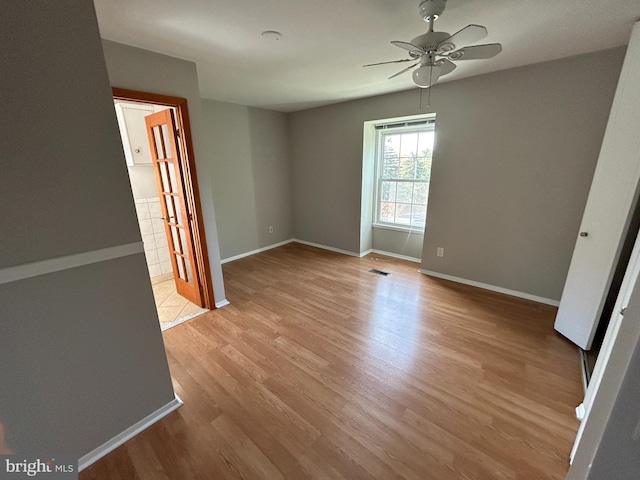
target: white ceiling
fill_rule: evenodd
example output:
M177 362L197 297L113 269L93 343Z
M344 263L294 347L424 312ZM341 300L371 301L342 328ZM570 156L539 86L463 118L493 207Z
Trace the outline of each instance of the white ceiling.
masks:
M418 15L418 0L94 0L102 37L110 40L193 61L197 64L201 97L284 111L292 111L357 98L415 88L408 72L390 81L386 78L403 68L404 64L362 68L363 64L407 58L402 50L390 44L391 40L408 41L426 31L427 26ZM490 72L609 48L627 44L633 24L640 19L640 0L449 0L446 10L436 24L436 30L453 33L471 23L485 25L490 35L479 43L502 42L503 52L493 59L458 62L458 69L440 80L447 81ZM280 40L265 39L260 34L267 30L275 30L284 34Z

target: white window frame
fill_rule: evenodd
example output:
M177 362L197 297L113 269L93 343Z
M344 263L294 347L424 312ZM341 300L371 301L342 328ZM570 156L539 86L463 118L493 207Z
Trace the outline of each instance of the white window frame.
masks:
M382 156L384 152L384 136L391 133L395 134L411 132L435 131L435 115L430 115L417 119L412 119L405 121L376 124L375 141L376 146L374 159L375 165L374 173L375 171L374 187L375 189L373 211L373 219L372 226L377 228L424 233L424 226L415 226L403 224L386 222L380 220L380 212L382 188ZM422 183L421 181L413 179L400 179L403 181L417 183Z

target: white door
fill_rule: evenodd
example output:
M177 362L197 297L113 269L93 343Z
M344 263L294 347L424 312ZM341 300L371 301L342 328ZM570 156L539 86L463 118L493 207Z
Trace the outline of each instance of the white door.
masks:
M615 305L595 366L582 406L583 414L582 421L577 435L571 455L572 460L579 444L588 418L589 417L595 396L601 384L604 372L612 352L622 324L625 310L629 302L631 295L640 275L640 233L636 239L634 247Z
M585 350L590 349L628 226L628 220L633 212L640 179L640 96L637 89L640 84L640 56L636 50L629 48L621 74L588 199L578 237L556 319L555 329Z

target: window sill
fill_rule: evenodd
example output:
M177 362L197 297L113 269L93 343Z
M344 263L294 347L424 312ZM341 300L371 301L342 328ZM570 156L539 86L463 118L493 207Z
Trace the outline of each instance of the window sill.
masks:
M405 233L412 233L422 235L424 235L424 229L420 229L408 227L404 227L392 225L373 223L372 228L388 230L397 231Z

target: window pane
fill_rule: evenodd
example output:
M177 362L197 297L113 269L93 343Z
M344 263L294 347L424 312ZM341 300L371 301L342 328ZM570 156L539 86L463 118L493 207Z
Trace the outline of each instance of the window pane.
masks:
M380 210L380 221L394 223L395 219L395 208L396 204L392 202L382 202Z
M167 162L159 162L160 174L161 174L162 188L164 192L171 192L171 186L168 173L168 166Z
M181 248L180 240L179 235L177 229L177 227L171 226L170 228L172 236L172 240L173 244L172 246L174 251L178 253L182 253L183 251Z
M171 189L172 187L171 193L178 193L178 184L176 174L176 170L174 169L178 168L178 166L176 162L168 162L167 165L171 182Z
M174 197L175 203L174 201L175 206L176 216L175 223L184 226L185 224L182 212L180 197Z
M158 126L154 126L152 129L155 145L155 151L157 159L164 159L165 157L163 152L162 141L161 143L160 133L160 129Z
M407 133L401 135L401 142L400 157L415 157L418 152L418 133Z
M396 199L396 188L397 182L383 181L381 189L381 201L387 201L394 202Z
M187 283L194 284L193 275L191 269L191 265L189 260L185 259L186 279Z
M398 178L409 179L413 179L415 175L415 157L400 157L400 161L399 172Z
M399 182L397 188L397 202L410 204L412 202L413 192L413 183L405 182Z
M424 227L426 218L426 206L422 205L414 205L412 212L412 226Z
M382 177L384 179L389 179L398 178L399 170L399 160L397 157L392 159L387 159L383 162Z
M379 175L378 221L401 226L423 228L425 224L434 138L434 132L431 125L427 125L423 131L413 127L395 129L379 132L382 150L378 152L378 167L376 171Z
M173 205L174 199L174 197L170 195L163 195L164 199L165 199L168 217L167 221L172 222L170 223L175 223L175 217Z
M400 135L385 135L384 140L384 157L398 157L400 153Z
M179 229L180 238L181 250L180 250L183 255L189 255L190 252L189 252L186 235L186 231L183 227Z
M395 223L405 225L411 225L411 204L396 204L396 212Z
M400 135L386 135L384 138L384 153L382 171L382 178L397 178L399 170Z
M428 187L428 183L414 183L413 198L413 203L419 205L427 205Z
M432 160L430 156L426 157L427 156L422 156L417 158L416 165L416 179L424 180L429 181L430 179L430 172Z
M162 127L162 137L164 140L164 146L166 157L167 158L172 158L174 157L171 146L169 133L168 126L167 124L163 124Z
M178 269L178 274L181 279L186 281L185 271L184 260L181 256L176 254L175 257Z
M428 155L430 156L433 149L434 135L434 131L428 131L426 132L422 132L419 134L418 147L418 155Z

